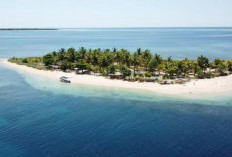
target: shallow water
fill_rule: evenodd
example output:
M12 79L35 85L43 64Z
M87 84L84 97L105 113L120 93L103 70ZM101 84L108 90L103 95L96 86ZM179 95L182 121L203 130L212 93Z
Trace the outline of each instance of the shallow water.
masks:
M0 156L6 157L23 156L21 157L62 156L134 156L197 157L201 156L206 157L229 157L232 153L232 95L227 95L219 96L202 100L189 99L164 95L159 95L148 92L110 88L106 88L90 86L70 85L16 71L0 65ZM78 46L84 43L93 47L101 46L100 41L107 47L112 47L120 43L123 48L123 43L132 49L136 46L135 40L129 39L133 36L139 36L136 43L143 43L145 47L152 44L141 39L149 39L151 32L169 36L173 34L178 34L182 39L182 34L189 33L193 35L189 37L185 36L191 40L197 35L201 34L203 36L207 33L211 35L225 35L222 39L212 37L215 43L231 43L230 36L226 36L232 29L198 29L193 31L192 29L181 30L175 29L174 33L172 30L134 29L130 30L126 29L113 30L109 29L103 31L98 29L90 30L65 30L53 32L49 31L45 31L42 33L29 31L23 32L20 31L0 32L0 57L39 55L46 53L49 49L58 48L62 46L73 46L71 41L76 41L77 37L80 41ZM221 49L216 49L215 52L210 52L212 57L218 54L226 58L230 57L230 53ZM99 42L95 40L90 40L93 36L104 36L105 41L113 31L115 33L112 38L111 42L103 42L103 37L101 37ZM213 42L207 38L207 41L197 43L198 49L207 42ZM175 52L175 57L184 56L189 55L183 51L177 54ZM171 55L172 51L167 51L164 55ZM116 35L120 40L114 41ZM192 58L197 54L191 53ZM230 50L230 46L224 46ZM152 37L153 41L158 38ZM87 38L86 33L90 35ZM169 42L175 42L174 39ZM172 49L173 45L168 48Z

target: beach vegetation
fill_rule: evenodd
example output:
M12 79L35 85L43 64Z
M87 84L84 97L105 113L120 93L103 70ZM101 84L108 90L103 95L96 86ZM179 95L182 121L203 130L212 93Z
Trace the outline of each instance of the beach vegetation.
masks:
M45 65L46 66L50 67L54 62L54 57L52 53L50 53L44 56L43 57L43 62Z
M203 71L205 73L207 67L209 67L209 59L208 58L201 55L201 57L200 55L197 59L198 65Z
M228 60L226 64L227 64L228 71L232 72L232 60Z
M188 58L181 60L176 60L171 57L165 58L158 54L152 54L149 49L143 51L140 47L134 52L132 53L125 49L115 49L117 48L109 49L87 49L83 47L78 48L80 49L71 48L67 49L62 48L58 51L54 51L45 55L42 57L30 57L18 58L14 57L8 60L15 63L26 65L31 67L39 69L43 69L68 71L74 71L78 74L89 74L100 75L112 78L123 79L134 81L152 81L159 80L162 84L162 79L165 80L169 79L174 80L171 82L181 82L180 80L187 79L185 80L194 79L200 79L209 78L226 75L232 73L232 60L225 60L218 58L212 61L206 57L201 55L195 60L192 60Z

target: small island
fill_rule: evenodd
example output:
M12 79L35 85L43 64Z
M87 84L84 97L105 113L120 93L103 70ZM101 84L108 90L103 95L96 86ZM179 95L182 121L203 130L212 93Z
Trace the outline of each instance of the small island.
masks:
M74 85L85 85L115 88L123 88L138 91L147 91L159 94L163 94L171 96L175 95L183 97L184 96L203 99L209 96L224 95L231 94L232 90L232 60L225 60L218 58L212 61L206 57L201 55L194 60L186 58L182 60L176 60L171 57L165 58L158 54L153 54L148 50L137 49L136 52L132 53L125 49L87 49L82 47L77 50L73 48L65 49L61 49L57 52L55 51L47 54L41 57L26 57L18 58L14 57L9 59L2 59L0 63L14 70L39 76L45 80L50 79L63 82L64 83L70 82Z
M161 84L167 84L184 83L194 79L214 78L214 77L230 75L232 72L232 60L225 60L218 58L211 62L208 58L201 55L195 60L191 60L187 58L180 60L175 60L170 57L164 59L161 55L157 54L153 55L149 50L142 51L139 47L136 52L132 53L125 49L118 50L115 48L111 50L109 49L87 49L82 47L77 50L70 48L66 50L62 48L57 53L56 51L49 53L42 57L10 58L9 61L14 63L21 64L38 69L45 70L60 70L66 72L74 72L78 74L84 74L102 76L113 79L119 79L134 82L134 81L145 82L157 82Z

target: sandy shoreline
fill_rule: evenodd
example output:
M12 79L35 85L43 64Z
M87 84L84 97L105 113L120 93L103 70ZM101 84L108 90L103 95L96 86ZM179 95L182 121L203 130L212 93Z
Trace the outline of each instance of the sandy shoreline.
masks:
M197 80L193 80L183 85L178 84L168 85L161 85L157 83L148 83L130 82L119 80L113 80L105 78L101 76L85 75L77 75L74 73L66 73L59 71L51 71L39 70L22 65L16 65L18 64L8 62L6 59L0 59L0 63L12 69L19 70L23 72L32 74L53 79L59 81L60 76L64 76L68 77L72 84L92 85L97 86L113 87L122 88L151 91L152 92L162 94L176 95L187 96L199 96L203 97L207 95L211 95L232 94L232 75L214 78L212 79Z

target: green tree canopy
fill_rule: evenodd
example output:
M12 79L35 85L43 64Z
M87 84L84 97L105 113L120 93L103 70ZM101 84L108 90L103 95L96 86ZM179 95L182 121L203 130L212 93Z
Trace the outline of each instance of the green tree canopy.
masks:
M207 67L208 69L209 63L209 59L208 58L201 55L201 57L200 55L197 59L198 64L204 71L204 73Z
M50 53L44 56L43 57L43 62L45 65L46 66L51 66L53 64L54 60L52 53Z

